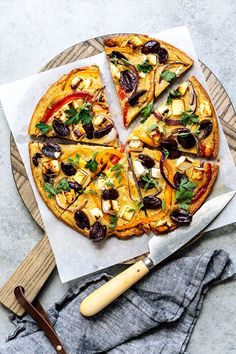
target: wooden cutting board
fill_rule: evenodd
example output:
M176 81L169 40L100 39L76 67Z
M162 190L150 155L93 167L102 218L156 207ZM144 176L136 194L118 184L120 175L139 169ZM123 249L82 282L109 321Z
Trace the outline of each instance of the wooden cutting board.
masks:
M20 305L16 302L13 291L16 286L20 285L24 286L26 295L31 301L33 300L45 283L55 266L55 261L47 236L44 232L44 225L30 184L22 161L13 138L11 135L10 142L10 148L12 169L15 182L20 195L26 207L36 222L42 229L43 238L35 247L0 291L0 302L17 314L21 316L24 312ZM205 64L200 63L211 94L212 100L225 133L235 162L236 162L236 116L234 108L227 93L221 83ZM45 71L74 61L95 55L103 51L103 39L107 36L102 36L79 43L67 49L58 55L42 68L41 71ZM133 259L127 263L134 263Z

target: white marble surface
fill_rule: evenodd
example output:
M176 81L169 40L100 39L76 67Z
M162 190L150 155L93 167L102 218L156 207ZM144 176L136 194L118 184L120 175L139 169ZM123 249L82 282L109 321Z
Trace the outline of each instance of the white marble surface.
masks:
M110 0L44 1L28 0L8 1L0 0L0 84L18 79L36 72L54 56L68 47L82 40L107 33L128 32L152 33L171 27L185 24L189 27L200 59L209 66L221 81L228 92L235 106L236 104L236 72L231 60L236 56L235 34L236 26L236 0L191 0L163 0ZM2 197L0 201L0 286L4 283L20 262L34 245L41 238L41 232L26 210L17 192L12 176L9 155L9 130L3 114L0 111L0 186L2 193ZM219 354L236 353L235 335L236 319L236 280L215 287L207 294L200 317L194 330L188 349L189 353ZM208 234L201 242L189 249L188 254L201 253L211 249L223 248L231 254L236 265L236 229L235 224ZM50 279L41 297L42 304L46 306L62 296L68 285L62 285L55 271ZM8 312L0 306L0 346L4 341L6 335L14 329L8 318Z

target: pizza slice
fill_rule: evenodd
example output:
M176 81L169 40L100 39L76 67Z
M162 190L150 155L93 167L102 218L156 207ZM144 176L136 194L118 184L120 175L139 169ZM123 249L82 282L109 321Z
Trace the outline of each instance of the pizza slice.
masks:
M88 67L76 69L63 76L50 87L37 105L32 117L28 131L30 135L40 136L43 135L49 137L61 137L70 140L110 146L117 146L117 133L108 108L104 88L101 81L99 69L96 65Z
M191 159L185 156L181 156L177 159L167 159L159 150L150 150L145 147L142 153L136 152L131 152L130 155L135 175L142 197L143 207L145 208L151 229L157 234L169 231L183 224L188 224L192 221L192 216L203 203L208 195L211 191L218 175L218 165L196 159Z
M90 184L71 206L59 218L79 232L94 241L99 241L105 238L113 236L124 239L134 236L138 236L149 231L149 225L145 213L141 208L140 198L128 161L123 151L121 158L117 158L108 163L106 167Z
M173 157L180 157L181 151L208 158L215 158L218 154L219 142L218 121L212 103L207 93L200 83L195 77L191 78L179 85L176 90L170 90L167 98L147 119L144 123L137 126L131 133L128 138L129 150L141 150L144 144L151 147L160 147L165 150L167 154Z
M118 95L123 115L124 126L128 126L131 122L147 105L152 103L155 98L159 96L164 89L178 77L192 66L193 60L180 50L173 46L165 42L142 35L126 35L111 37L104 40L104 46L107 57L109 61L112 76Z
M48 142L44 144L33 142L29 143L29 150L32 173L38 190L41 196L51 211L58 217L72 204L96 175L97 175L110 159L121 155L117 149L113 148L97 146L71 145L65 145Z

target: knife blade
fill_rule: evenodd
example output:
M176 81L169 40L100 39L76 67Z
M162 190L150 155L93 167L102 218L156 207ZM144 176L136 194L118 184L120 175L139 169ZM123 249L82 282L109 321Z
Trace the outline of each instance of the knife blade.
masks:
M190 225L188 226L181 227L165 235L159 236L153 236L149 242L149 254L142 262L142 259L94 291L83 300L80 305L80 312L85 316L92 316L98 313L143 277L156 265L194 239L199 232L203 231L206 227L224 208L228 204L235 194L235 191L231 191L220 195L208 201L196 212Z
M189 226L182 226L166 235L154 236L150 239L149 244L149 255L144 261L149 268L149 269L161 262L188 243L197 235L207 227L224 208L230 201L234 196L236 192L235 191L231 191L220 195L204 203L202 207L195 213L192 221Z

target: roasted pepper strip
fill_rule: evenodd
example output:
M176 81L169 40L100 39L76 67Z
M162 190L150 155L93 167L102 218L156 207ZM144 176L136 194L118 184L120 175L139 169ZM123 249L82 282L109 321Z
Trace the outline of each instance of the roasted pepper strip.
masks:
M125 127L126 125L126 121L128 110L129 105L127 101L125 101L127 98L127 96L125 90L121 87L120 86L118 93L118 95L121 101L124 101L124 106L122 113L123 113L123 121Z

